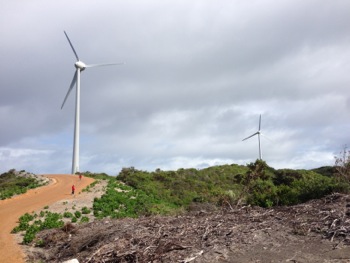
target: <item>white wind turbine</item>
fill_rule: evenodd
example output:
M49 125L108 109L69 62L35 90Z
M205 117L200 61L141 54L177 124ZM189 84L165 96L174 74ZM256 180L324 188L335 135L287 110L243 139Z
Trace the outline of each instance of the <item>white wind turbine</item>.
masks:
M244 141L256 135L258 135L259 151L259 159L262 160L262 151L261 146L260 135L264 136L265 137L261 132L261 115L260 113L259 123L259 127L258 131L244 139L241 141Z
M69 88L67 93L62 104L61 109L62 109L69 95L73 88L76 82L76 95L75 112L75 116L74 139L73 152L72 165L72 175L79 171L79 144L80 122L80 75L82 71L86 68L102 66L115 65L120 65L124 63L119 63L97 64L91 64L87 65L80 60L68 36L64 30L64 33L72 49L77 60L75 64L76 70Z

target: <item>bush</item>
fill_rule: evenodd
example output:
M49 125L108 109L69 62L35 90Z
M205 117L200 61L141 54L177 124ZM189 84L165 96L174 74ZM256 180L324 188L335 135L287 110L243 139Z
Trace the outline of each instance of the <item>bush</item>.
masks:
M251 191L249 194L248 199L248 203L252 204L253 205L257 205L263 207L270 207L277 204L278 197L277 192L278 194L277 188L273 183L271 180L263 180L259 178L251 185Z
M41 181L34 179L36 178L19 176L16 175L16 171L13 169L6 173L1 174L0 177L0 200L6 199L11 197L15 195L25 193L27 190L35 188L43 185Z
M79 211L75 211L74 214L76 218L80 218L81 216L81 212Z
M62 216L60 214L56 213L48 212L46 215L44 222L41 224L40 229L41 230L46 229L59 228L63 226L64 224L65 223L61 220Z
M12 233L18 233L18 232L27 230L29 227L29 222L33 220L34 218L34 216L28 213L26 213L20 217L19 220L19 225L15 227L12 231Z
M73 216L74 215L70 212L64 212L63 217L66 218L72 218Z
M324 176L313 171L284 169L278 170L270 170L273 172L271 176L266 176L264 169L269 169L267 165L263 170L261 164L258 161L254 164L249 164L250 169L247 174L248 179L245 179L246 185L244 189L244 194L246 194L248 203L264 207L269 207L275 205L292 205L305 202L311 199L320 198L339 190L343 190L344 186L336 181L334 177Z
M82 210L82 214L90 214L91 212L91 210L86 207L83 207Z
M297 180L292 183L292 188L296 189L298 193L298 203L306 202L308 200L320 198L332 193L337 186L335 180L331 178L317 174L313 172L308 172L310 173L303 174L303 178L301 180Z
M191 168L189 169L179 169L176 171L162 171L158 169L154 172L148 172L137 170L133 167L129 168L123 168L117 177L117 179L138 190L140 190L148 196L153 198L164 204L163 207L168 206L166 210L172 213L177 209L181 209L189 207L192 202L201 202L220 203L222 198L223 193L231 191L235 197L240 193L241 185L241 176L247 172L248 168L240 165L233 164L229 165L215 166L199 170ZM234 202L239 199L233 198ZM148 209L149 212L153 209Z
M24 234L23 242L24 244L28 244L33 241L36 235L36 232L37 234L40 230L40 227L36 225L31 225L26 231L25 236Z
M89 222L89 218L85 216L83 216L80 221L82 223L88 223Z
M152 195L148 195L141 190L136 190L128 186L121 184L114 180L110 180L108 183L106 193L99 198L95 198L93 205L94 216L100 218L107 217L109 216L113 218L134 217L141 215L149 215L153 213L161 213L165 211L159 211L159 209L169 209L170 207L164 204L160 205L162 202L156 198Z

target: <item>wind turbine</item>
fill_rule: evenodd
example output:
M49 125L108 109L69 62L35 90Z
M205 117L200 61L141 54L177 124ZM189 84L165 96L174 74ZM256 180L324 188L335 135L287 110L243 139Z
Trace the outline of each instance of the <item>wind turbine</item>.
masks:
M73 150L72 167L72 175L79 171L79 145L80 123L80 78L81 72L87 68L102 66L116 65L120 65L124 63L93 64L88 65L81 61L78 56L65 30L64 33L70 45L77 60L74 65L76 69L71 83L67 93L62 104L61 109L62 109L69 95L73 88L76 82L76 93L75 112L75 116L74 139Z
M261 115L260 113L259 122L259 127L258 131L244 139L241 141L244 141L256 135L258 135L259 151L259 159L262 160L262 153L261 146L260 135L262 135L261 132Z

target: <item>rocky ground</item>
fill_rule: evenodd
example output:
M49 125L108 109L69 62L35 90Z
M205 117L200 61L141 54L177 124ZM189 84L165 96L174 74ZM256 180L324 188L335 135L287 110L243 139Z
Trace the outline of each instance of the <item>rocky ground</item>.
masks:
M39 238L44 239L44 247L27 249L28 262L64 262L65 260L76 259L81 262L208 262L350 262L350 196L335 194L319 200L313 200L307 203L290 207L278 207L267 209L246 206L228 207L220 211L210 205L202 204L191 207L191 211L185 214L171 217L145 217L137 219L121 219L117 220L103 219L86 224L78 225L67 224L64 228L41 232Z

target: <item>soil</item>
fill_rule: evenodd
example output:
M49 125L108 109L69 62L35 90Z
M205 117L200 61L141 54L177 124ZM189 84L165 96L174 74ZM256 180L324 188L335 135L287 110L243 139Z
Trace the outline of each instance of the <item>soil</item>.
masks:
M268 209L247 206L227 207L220 210L209 204L197 204L192 206L189 212L175 216L157 216L134 219L129 218L113 220L109 219L97 220L87 224L77 225L67 224L64 228L44 231L39 234L39 238L44 241L44 247L31 249L28 253L28 262L62 262L72 259L77 259L81 262L171 262L195 263L218 262L326 262L350 262L350 195L334 194L321 199L310 201L304 204L288 207L277 207Z
M0 233L0 262L24 262L24 258L25 256L15 238L15 235L10 234L11 230L16 226L19 217L27 212L30 213L38 209L42 209L45 205L50 205L55 202L63 199L74 200L75 196L71 196L71 185L75 183L77 196L81 190L94 181L93 179L84 177L80 182L79 177L72 175L59 175L46 175L50 180L49 185L30 190L25 194L16 196L9 199L3 200L0 201L0 220L1 224Z

